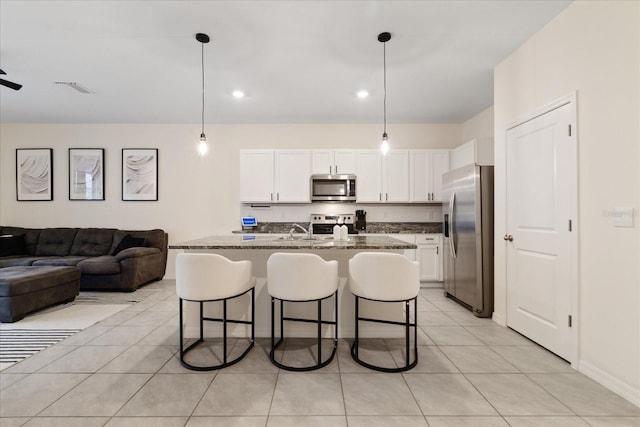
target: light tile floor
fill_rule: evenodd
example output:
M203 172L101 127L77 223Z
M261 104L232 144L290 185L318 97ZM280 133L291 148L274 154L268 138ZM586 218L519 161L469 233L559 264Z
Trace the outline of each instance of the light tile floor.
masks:
M145 299L0 373L0 423L3 427L18 426L226 426L368 427L457 426L567 426L640 426L640 409L574 370L564 361L511 330L498 326L490 320L477 318L455 303L446 299L438 289L422 289L419 301L419 364L405 374L386 374L370 371L353 362L349 352L349 340L340 340L336 359L322 370L306 373L281 371L269 362L267 350L268 340L259 339L256 346L242 362L221 371L198 373L184 369L177 360L177 303L173 281L165 280L145 286ZM365 341L361 355L370 361L391 366L402 361L403 353L398 339ZM291 364L306 363L311 355L298 340L290 340L278 357Z

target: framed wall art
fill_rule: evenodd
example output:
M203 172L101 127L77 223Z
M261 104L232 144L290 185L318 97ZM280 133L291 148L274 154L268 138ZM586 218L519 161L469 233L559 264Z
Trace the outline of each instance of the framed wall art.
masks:
M16 197L18 201L49 201L53 200L53 149L16 149Z
M104 185L104 149L91 149L69 148L69 200L105 200Z
M158 149L122 149L122 201L158 201Z

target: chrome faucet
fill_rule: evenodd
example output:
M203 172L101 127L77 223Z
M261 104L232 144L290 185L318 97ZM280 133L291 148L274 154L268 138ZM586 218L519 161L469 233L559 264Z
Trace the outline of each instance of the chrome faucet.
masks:
M296 223L295 222L289 232L291 240L292 238L293 240L293 232L294 232L296 228L298 228L308 235L308 238L311 239L312 237L312 223L309 224L309 226L308 230Z

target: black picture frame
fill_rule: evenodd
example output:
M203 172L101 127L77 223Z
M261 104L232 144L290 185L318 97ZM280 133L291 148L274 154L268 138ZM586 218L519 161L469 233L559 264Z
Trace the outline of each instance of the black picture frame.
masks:
M158 201L158 158L159 150L155 148L122 148L122 201Z
M49 148L20 148L16 150L16 201L53 201L53 149Z
M105 150L101 148L69 148L68 152L69 180L69 200L96 200L100 201L105 200L105 183L104 154Z

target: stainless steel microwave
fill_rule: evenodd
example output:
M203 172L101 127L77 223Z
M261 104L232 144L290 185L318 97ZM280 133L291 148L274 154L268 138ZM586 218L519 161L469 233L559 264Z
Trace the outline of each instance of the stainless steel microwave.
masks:
M311 201L331 201L356 202L356 175L311 175Z

